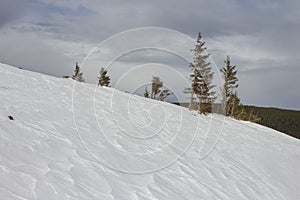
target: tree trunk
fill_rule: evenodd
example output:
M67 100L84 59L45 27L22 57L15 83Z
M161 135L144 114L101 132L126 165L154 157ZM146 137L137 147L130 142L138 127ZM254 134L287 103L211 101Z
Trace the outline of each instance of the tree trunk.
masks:
M192 90L191 95L191 96L189 104L189 110L193 110L193 101L194 97L194 93Z

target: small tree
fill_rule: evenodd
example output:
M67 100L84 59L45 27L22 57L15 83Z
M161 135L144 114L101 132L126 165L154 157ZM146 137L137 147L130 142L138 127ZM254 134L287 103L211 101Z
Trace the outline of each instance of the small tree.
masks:
M149 92L147 87L145 87L144 97L149 98Z
M233 93L235 94L231 94L227 102L227 116L235 117L235 118L242 112L243 108L242 104L241 106L241 101L237 94L238 93Z
M97 78L99 79L98 82L98 86L105 86L109 87L110 83L110 78L107 74L107 70L106 70L103 68L102 67L99 73L101 75Z
M161 81L159 77L157 77L153 76L152 81L151 96L152 99L156 99L157 94L159 94L161 90L160 90L163 86L163 82Z
M248 119L247 120L252 122L257 123L261 121L261 118L258 117L258 115L253 113L253 109L251 109L250 113L248 115Z
M174 94L171 92L167 89L162 89L163 87L163 81L161 81L159 77L157 77L153 76L152 80L151 97L152 99L156 99L162 101L164 101L169 95ZM147 97L148 93L147 88L145 90L144 96Z
M248 113L241 102L240 98L238 97L237 93L235 93L231 95L228 101L228 105L227 109L228 113L228 116L233 117L238 120L249 121L257 123L258 122L261 120L256 114L254 114L252 110L250 111L252 112Z
M165 89L161 91L159 95L159 99L160 101L164 101L168 96L172 94L172 92L171 92L167 89Z
M83 74L80 70L80 66L79 68L78 63L76 63L75 70L74 71L74 75L72 76L72 80L73 79L80 82L85 82L84 77L83 79Z

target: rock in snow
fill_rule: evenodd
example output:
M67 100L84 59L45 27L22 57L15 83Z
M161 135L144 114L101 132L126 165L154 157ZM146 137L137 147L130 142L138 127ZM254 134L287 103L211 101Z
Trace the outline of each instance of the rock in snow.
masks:
M0 64L0 200L43 199L55 200L70 199L121 199L144 199L196 200L203 199L300 199L300 141L261 125L239 121L214 114L206 116L201 116L181 107L124 93L111 88L99 88L92 84L80 83L67 79L52 77ZM9 120L7 116L13 116L15 120Z

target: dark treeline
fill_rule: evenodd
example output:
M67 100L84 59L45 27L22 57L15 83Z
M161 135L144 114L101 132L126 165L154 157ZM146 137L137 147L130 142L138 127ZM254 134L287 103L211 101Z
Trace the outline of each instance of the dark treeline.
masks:
M272 128L279 131L287 134L293 137L300 139L300 111L290 110L281 109L277 108L268 108L252 106L244 106L247 111L249 112L253 111L260 119L259 124Z

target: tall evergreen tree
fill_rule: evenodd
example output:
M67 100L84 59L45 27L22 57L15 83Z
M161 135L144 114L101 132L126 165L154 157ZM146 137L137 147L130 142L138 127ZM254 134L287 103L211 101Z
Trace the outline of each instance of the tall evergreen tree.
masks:
M75 70L74 71L74 75L72 76L72 80L73 79L80 82L85 82L84 77L83 79L83 74L80 70L80 66L79 68L78 63L76 63Z
M223 109L227 108L226 111L226 115L229 116L233 116L234 110L231 109L237 109L237 107L234 107L231 105L235 103L231 101L237 100L236 99L237 97L236 91L235 91L238 87L238 82L236 66L235 65L231 65L231 61L229 56L228 55L225 61L224 60L225 66L220 70L223 76L224 82L224 84L222 90L222 103ZM236 98L232 98L232 97L236 97Z
M107 70L106 70L102 67L100 70L99 74L101 75L98 77L98 86L105 86L109 87L110 83L110 78L107 73Z
M191 50L194 52L194 60L191 66L193 70L193 73L191 74L192 82L192 94L190 103L192 102L193 94L195 94L199 100L198 105L198 112L201 114L207 114L211 109L211 105L214 101L216 99L215 94L216 93L211 90L216 86L212 84L212 82L214 73L212 72L210 64L207 60L208 59L210 55L209 54L205 54L206 47L205 46L205 42L202 41L202 37L200 32L199 32L195 48Z

